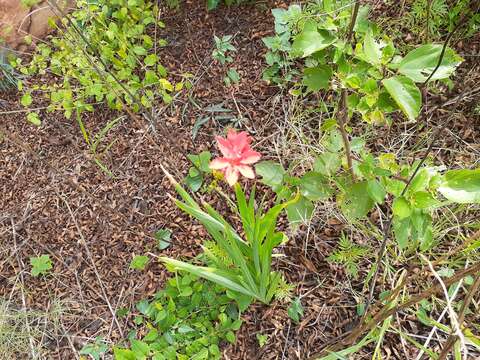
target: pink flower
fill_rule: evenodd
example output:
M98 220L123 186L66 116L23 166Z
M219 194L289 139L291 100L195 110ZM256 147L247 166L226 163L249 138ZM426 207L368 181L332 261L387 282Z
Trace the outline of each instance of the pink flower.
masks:
M216 137L219 148L223 156L215 159L209 165L210 169L216 170L220 170L224 173L226 181L232 186L237 182L240 174L250 179L254 178L255 174L251 166L248 166L257 162L262 157L259 153L251 149L250 145L252 138L244 131L238 133L233 129L229 129L226 139L219 136Z

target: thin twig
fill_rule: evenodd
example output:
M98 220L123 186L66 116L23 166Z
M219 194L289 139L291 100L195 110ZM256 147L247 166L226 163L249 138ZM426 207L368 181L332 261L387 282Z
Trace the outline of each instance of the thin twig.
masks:
M460 327L461 327L464 321L465 316L469 305L480 286L480 272L476 274L474 282L471 286L465 298L461 308L459 314L458 322ZM445 360L448 354L455 343L457 336L453 334L451 334L448 339L437 360ZM463 332L462 335L463 337Z
M451 322L452 330L453 328L456 335L460 340L462 349L464 350L464 358L465 360L468 353L468 348L467 350L465 338L461 330L459 320L452 306L452 301L444 282L440 276L436 271L430 261L422 254L420 254L423 260L427 262L430 270L439 283L443 291L445 297L446 303L446 307L448 311Z
M370 320L367 322L360 325L352 331L342 334L343 339L328 348L323 348L323 350L309 358L313 360L326 353L338 351L342 348L350 345L356 342L359 337L379 324L392 315L402 310L406 309L419 302L432 296L439 294L443 292L441 285L437 284L413 296L408 300L400 304L393 308L387 306L383 307L380 311L375 314L370 313L369 316ZM447 287L459 281L465 277L480 272L480 262L463 270L458 271L452 276L448 278L444 281L444 285Z

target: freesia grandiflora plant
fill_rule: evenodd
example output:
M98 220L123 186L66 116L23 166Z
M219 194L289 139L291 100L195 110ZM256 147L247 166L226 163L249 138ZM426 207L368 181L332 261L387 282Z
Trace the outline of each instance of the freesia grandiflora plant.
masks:
M239 295L245 296L268 304L276 294L278 289L284 287L285 283L280 273L272 271L271 266L273 249L286 240L286 236L281 232L275 231L279 214L289 203L279 204L274 206L263 214L261 205L256 211L255 200L255 187L248 198L238 182L239 174L252 179L255 175L250 166L260 159L260 154L250 148L251 139L246 132L237 133L231 129L226 138L216 137L223 156L214 160L210 163L211 168L222 171L228 183L235 188L237 211L241 221L245 238L241 237L231 224L207 203L198 204L187 192L166 170L162 168L180 196L182 200L175 200L176 205L186 213L197 219L205 227L215 243L217 251L214 252L204 246L208 266L199 266L189 263L165 257L159 258L172 269L185 271L214 282ZM219 252L225 256L219 256Z

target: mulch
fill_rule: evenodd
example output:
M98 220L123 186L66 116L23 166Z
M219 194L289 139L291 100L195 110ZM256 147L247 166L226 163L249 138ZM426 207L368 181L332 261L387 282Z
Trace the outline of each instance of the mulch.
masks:
M197 255L206 232L179 211L168 195L175 194L159 167L164 163L175 175L187 173L189 164L181 152L197 153L205 149L214 149L213 135L222 133L229 124L217 119L201 127L195 140L191 139L192 128L198 119L209 115L206 107L220 104L262 143L261 150L268 150L275 117L283 116L281 108L270 106L279 89L261 81L264 47L261 38L272 33L273 25L270 9L286 5L286 1L264 1L255 6L223 7L208 13L202 1L185 1L178 12L165 11L166 27L160 35L170 43L159 54L164 64L177 79L185 73L191 73L195 82L191 97L178 97L172 106L157 105L156 118L162 127L149 122L135 123L126 115L104 141L117 141L101 160L116 175L111 179L95 164L75 121L66 119L59 113L41 115L43 126L36 128L27 123L23 112L2 115L0 123L21 145L0 136L0 259L0 296L39 311L48 311L60 303L64 309L58 326L48 328L49 335L45 340L49 359L74 359L74 352L99 335L114 343L123 339L134 326L132 314L125 319L117 319L111 314L120 308L135 309L135 303L157 292L169 274L161 264L151 259L145 271L129 270L131 257L149 252L175 257L190 258ZM325 224L317 224L310 233L301 229L292 234L288 245L280 250L286 254L275 265L284 272L288 281L296 285L295 294L301 295L305 313L299 325L290 321L285 304L275 302L269 307L254 305L244 316L245 322L238 334L238 343L224 347L225 359L306 359L324 343L350 329L356 318L356 301L342 269L325 261L338 240L343 224L333 219ZM214 35L220 36L234 34L233 44L238 48L233 65L241 75L241 82L231 87L223 86L224 68L210 61ZM122 115L104 108L85 114L84 122L90 131L97 132L109 121ZM46 277L35 278L30 275L29 257L49 254L54 263L52 274ZM172 245L164 251L157 250L153 232L166 227L173 231ZM18 94L1 94L0 111L21 109ZM261 349L255 336L259 333L269 335L269 342ZM208 193L203 196L221 209L226 206ZM464 137L466 142L480 132L478 127ZM43 106L43 99L35 99L34 105Z

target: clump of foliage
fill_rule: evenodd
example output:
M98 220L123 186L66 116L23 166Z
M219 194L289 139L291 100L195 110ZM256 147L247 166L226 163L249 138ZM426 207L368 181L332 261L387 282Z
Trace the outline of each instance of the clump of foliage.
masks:
M215 9L222 4L224 4L228 6L233 5L238 5L247 1L249 0L206 0L206 5L208 10L213 10ZM178 9L180 6L181 0L166 0L166 3L168 7L174 9Z
M339 207L348 220L355 221L366 216L376 204L383 204L391 196L394 217L393 228L400 248L419 247L425 250L433 247L432 224L432 211L442 205L439 193L451 201L462 202L478 202L477 195L462 200L445 189L454 183L448 180L452 176L456 178L456 170L443 173L444 169L426 166L416 171L417 164L398 164L394 154L381 154L376 156L367 150L363 137L350 137L345 126L349 117L357 114L370 125L388 124L393 121L389 114L400 110L411 122L418 118L422 105L422 95L419 87L428 82L447 79L455 70L462 60L452 49L447 48L439 68L433 73L442 51L442 44L425 44L402 56L388 36L382 34L368 18L368 7L360 7L355 24L350 30L348 25L351 18L351 7L342 7L341 1L336 9L330 1L301 9L300 5L293 5L286 9L274 9L276 35L263 40L270 51L266 54L269 67L263 76L272 81L286 81L295 96L303 96L322 91L334 91L337 95L338 103L332 117L321 124L322 140L321 145L324 150L319 154L310 171L299 177L290 175L280 164L269 161L259 163L256 167L257 173L262 176L262 181L276 192L278 197L286 201L300 193L301 199L285 208L291 223L303 222L312 216L315 201L323 201L335 197ZM459 170L458 177L466 180L455 182L455 186L468 188L478 181L478 170ZM295 74L288 70L283 78L285 61L303 65ZM406 188L406 179L414 175L413 181Z
M235 332L240 328L242 321L239 317L239 310L230 297L226 295L225 289L211 282L200 279L190 274L178 274L168 280L165 288L158 292L152 301L141 300L136 306L140 314L135 319L135 323L140 326L141 331L130 334L129 339L130 346L123 348L116 346L114 350L115 360L140 359L150 358L156 360L220 359L221 355L219 347L222 342L234 343L236 339Z
M168 72L160 63L156 51L158 46L166 45L164 40L156 39L149 35L151 28L164 26L163 22L157 20L158 9L152 2L141 0L119 0L109 1L103 0L92 2L78 0L76 9L64 19L58 28L52 21L51 25L57 27L59 34L49 39L51 44L43 43L37 45L36 52L29 64L23 65L18 58L17 65L21 73L30 75L50 73L54 75L53 81L43 85L35 85L25 90L22 105L29 106L32 101L31 93L36 91L46 93L51 103L46 110L51 111L62 109L68 119L74 112L93 111L95 104L105 102L113 109L123 109L125 105L138 112L140 105L149 108L159 95L168 104L172 99L170 94L175 88L166 78Z
M462 35L464 37L469 37L476 33L480 27L480 14L471 7L474 2L467 0L452 1L444 0L414 0L406 18L409 29L414 33L431 35L438 37L447 32L451 32L463 16L467 24Z

